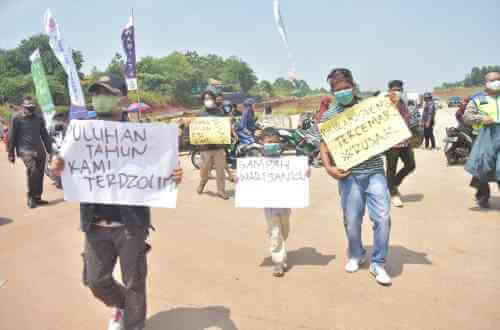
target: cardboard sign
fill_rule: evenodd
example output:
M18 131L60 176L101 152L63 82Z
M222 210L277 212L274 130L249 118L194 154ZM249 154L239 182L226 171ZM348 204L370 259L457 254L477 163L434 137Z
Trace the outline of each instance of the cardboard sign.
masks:
M238 158L237 172L239 180L236 189L236 207L249 208L305 208L309 206L309 179L306 174L309 168L307 157L296 157L271 158L263 157L253 158Z
M124 123L97 120L93 121L72 120L69 125L61 152L65 165L62 179L65 200L90 203L133 205L172 208L176 207L177 192L176 185L171 176L178 163L178 138L176 125Z
M337 167L346 170L358 165L374 156L383 152L411 137L411 133L396 107L391 102L387 97L375 97L366 100L342 112L326 122L319 125L320 132L332 155Z
M193 120L190 125L190 143L194 145L220 144L223 145L231 144L231 125L230 118L218 117L201 117Z

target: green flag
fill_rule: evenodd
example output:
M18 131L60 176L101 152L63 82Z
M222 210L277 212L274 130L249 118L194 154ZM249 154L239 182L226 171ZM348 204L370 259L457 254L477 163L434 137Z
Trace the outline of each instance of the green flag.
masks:
M55 109L49 87L39 52L38 48L30 57L32 74L36 90L36 94L38 102L40 105L46 122L48 127L51 125L52 118L55 113Z

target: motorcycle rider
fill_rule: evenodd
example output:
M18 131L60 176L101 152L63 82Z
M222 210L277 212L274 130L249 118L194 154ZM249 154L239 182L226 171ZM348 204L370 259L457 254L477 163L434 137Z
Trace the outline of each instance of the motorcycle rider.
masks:
M209 175L212 168L215 165L218 196L223 199L227 200L229 198L225 190L225 170L227 166L226 159L225 145L215 145L200 145L202 162L200 169L200 182L197 190L198 194L202 194L209 179ZM221 108L217 107L216 100L216 95L212 90L207 90L201 95L201 99L204 105L204 109L200 116L209 117L225 117L226 115Z
M251 144L256 142L255 133L257 128L256 123L254 108L255 101L251 98L244 100L244 111L240 120L236 127L236 132L239 138L240 144L244 145Z
M386 152L387 168L386 174L392 202L393 206L398 207L403 207L403 203L401 199L401 195L399 191L399 187L402 182L408 175L414 171L416 167L414 151L407 141L403 141ZM388 96L398 109L402 117L408 126L410 117L407 107L404 101L404 96L403 81L399 80L394 80L389 83L389 91ZM403 161L404 167L397 173L397 167L399 158Z
M40 113L36 111L36 107L31 96L25 96L23 103L23 111L14 115L10 125L8 141L8 160L14 164L16 155L22 159L26 167L27 185L27 203L30 210L41 205L47 205L48 201L42 200L43 188L44 171L46 159L46 151L49 155L49 161L52 153L52 144L47 130L45 121Z
M473 96L467 106L464 115L464 122L469 125L472 125L474 134L477 137L482 127L487 126L495 126L498 132L500 128L500 72L491 72L486 75L485 80L485 90ZM489 201L491 192L488 182L480 181L478 177L473 177L470 186L477 189L475 197L480 208L487 209L490 207ZM500 165L500 161L497 161L497 173ZM498 183L500 187L500 178L497 177ZM500 155L497 154L497 160L500 160Z
M83 259L84 263L83 279L84 285L88 286L95 297L107 306L116 308L108 329L133 330L141 330L145 328L146 308L146 300L147 252L152 248L146 242L151 224L150 220L151 214L149 207L111 204L98 204L80 203L80 210L81 229L85 236ZM121 114L118 105L122 96L126 91L125 81L105 75L101 77L98 82L90 86L89 90L91 94L95 111L89 111L88 119L120 121ZM65 163L61 157L57 157L51 167L56 175L60 175L64 169ZM120 262L123 285L115 281L112 274L119 257ZM183 176L182 168L177 168L172 175L179 185Z

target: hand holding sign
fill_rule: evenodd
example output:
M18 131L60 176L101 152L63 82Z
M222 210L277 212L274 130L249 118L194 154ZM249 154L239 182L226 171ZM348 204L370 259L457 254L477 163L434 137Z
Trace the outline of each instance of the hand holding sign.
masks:
M178 168L178 145L177 130L174 125L124 123L101 121L72 121L68 128L61 154L62 158L56 159L52 167L57 172L63 170L63 185L66 200L90 203L136 205L174 208L176 204L176 183L182 179L182 170Z
M326 122L319 125L321 134L334 160L337 167L347 170L389 149L412 136L405 122L396 108L390 99L385 97L374 97L362 102L347 109Z
M190 143L194 145L220 144L225 145L231 144L231 123L229 117L201 117L193 120L190 125Z

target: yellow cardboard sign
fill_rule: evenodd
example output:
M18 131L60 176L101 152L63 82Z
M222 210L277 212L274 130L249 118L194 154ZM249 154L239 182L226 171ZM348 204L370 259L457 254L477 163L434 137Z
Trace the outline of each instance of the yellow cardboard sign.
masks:
M334 160L337 167L346 170L358 165L374 156L383 152L412 136L405 122L401 116L398 110L387 97L372 97L342 112L326 122L319 125L320 132Z
M231 122L229 117L200 117L193 120L190 125L190 143L194 145L220 144L224 145L231 144Z

